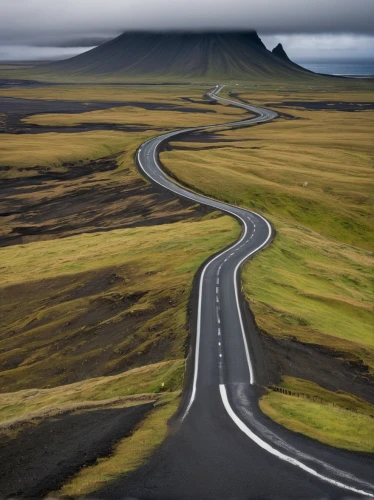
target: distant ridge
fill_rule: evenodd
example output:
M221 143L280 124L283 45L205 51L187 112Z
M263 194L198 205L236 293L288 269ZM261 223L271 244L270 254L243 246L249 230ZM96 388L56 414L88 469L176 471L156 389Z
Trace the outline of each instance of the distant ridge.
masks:
M268 79L273 78L282 79L310 77L311 73L291 62L282 47L282 54L279 48L273 53L267 49L255 31L246 32L217 32L213 33L181 32L160 33L156 32L128 32L87 52L70 59L45 65L37 70L46 75L61 74L77 78L132 79L162 79L166 80L204 78L215 79L219 78L234 79Z

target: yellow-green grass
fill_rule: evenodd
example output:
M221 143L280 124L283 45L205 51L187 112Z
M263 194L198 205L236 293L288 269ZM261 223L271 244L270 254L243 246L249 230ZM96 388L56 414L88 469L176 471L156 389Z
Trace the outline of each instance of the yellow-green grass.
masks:
M77 497L83 495L88 495L134 470L138 469L141 464L144 463L151 454L162 442L166 438L168 431L167 420L171 418L177 408L179 403L178 394L172 393L162 397L159 401L158 406L140 423L131 436L124 439L115 445L111 456L98 460L94 465L83 468L55 494L59 496Z
M372 405L349 394L329 391L315 384L305 380L286 377L282 386L295 393L302 393L304 397L296 397L296 395L287 395L280 392L268 391L260 401L261 410L275 421L293 431L300 433L329 445L350 450L374 453L373 435L374 431L374 409Z
M60 171L64 170L63 164L83 162L94 160L124 151L129 148L133 151L136 147L131 136L117 131L93 131L73 134L61 133L31 134L2 134L0 146L0 166L12 167L8 170L3 169L0 173L1 178L18 178L22 176L38 175L38 168L42 167L47 170Z
M369 102L373 102L374 84L373 80L343 79L334 81L329 84L325 80L324 84L315 83L306 85L293 84L267 85L257 86L254 88L247 86L231 87L227 86L223 89L222 94L233 94L246 101L256 104L264 105L268 103L280 103L286 101L309 101L319 102L323 101L352 103Z
M190 103L185 101L184 98L190 98L200 103L204 93L211 87L207 86L175 85L138 85L134 86L128 85L93 85L56 85L48 87L15 87L4 89L0 89L0 96L30 99L55 100L68 100L85 102L90 101L139 102L154 102L161 106L161 103L182 105L190 107L195 107Z
M218 142L172 143L182 148L162 153L161 158L166 167L182 182L213 197L260 211L268 216L277 230L276 238L271 248L256 257L255 261L246 266L243 273L244 290L260 327L272 335L295 338L303 342L323 345L334 350L335 354L354 361L363 360L373 371L374 365L374 347L373 316L370 308L373 300L372 273L373 258L368 250L372 248L373 238L372 200L373 196L372 163L373 150L371 132L374 119L374 112L351 113L323 111L303 111L294 109L291 113L301 119L289 121L282 119L270 124L232 131L217 132ZM262 102L267 102L261 91L255 90L246 97Z
M2 286L33 280L37 277L43 279L82 272L112 266L117 266L125 263L135 268L140 261L145 267L154 266L154 272L150 279L160 286L173 277L168 275L171 260L175 276L179 277L193 273L196 264L200 265L206 257L238 236L240 230L238 224L229 217L208 217L201 220L184 222L167 225L116 230L104 233L84 234L60 240L58 246L54 241L38 242L31 244L0 248L2 280Z
M14 427L17 422L26 422L32 420L41 420L63 412L81 408L90 404L116 404L118 399L129 404L138 404L144 399L156 399L155 395L161 391L170 392L180 389L182 385L185 364L183 359L157 363L137 368L112 376L94 378L68 385L63 385L49 389L31 389L8 393L0 393L0 426L4 428L9 427ZM141 397L133 398L134 395L141 395Z
M131 106L114 108L107 110L95 111L77 114L40 114L29 117L24 120L25 123L43 126L71 126L90 123L107 123L121 125L137 125L150 127L173 128L181 128L191 126L198 126L211 125L238 120L241 116L245 117L245 113L242 109L225 106L210 106L194 105L197 111L193 113L180 111L178 108L172 111L158 110L149 110ZM207 109L212 112L203 112Z
M275 241L269 249L256 257L253 263L246 264L243 271L243 283L244 291L261 329L275 336L295 338L303 342L322 345L330 348L340 357L356 361L361 359L374 371L374 317L372 309L373 295L372 278L373 256L367 251L333 241L317 233L275 218L277 233Z
M302 119L293 121L279 120L273 123L247 129L218 133L219 142L212 144L197 143L193 144L171 143L183 148L162 153L161 158L164 164L183 182L199 190L226 201L259 210L270 215L282 216L349 244L371 248L374 242L372 207L374 189L372 174L373 149L371 132L374 124L374 112L351 113L337 112L309 112L297 110L293 113Z
M0 290L3 322L0 338L0 364L5 368L0 374L0 390L16 390L35 387L51 387L102 375L110 375L142 364L184 357L188 334L187 309L195 273L204 260L236 239L240 232L239 225L229 217L207 217L203 219L146 227L72 236L57 241L51 240L0 248L2 282Z

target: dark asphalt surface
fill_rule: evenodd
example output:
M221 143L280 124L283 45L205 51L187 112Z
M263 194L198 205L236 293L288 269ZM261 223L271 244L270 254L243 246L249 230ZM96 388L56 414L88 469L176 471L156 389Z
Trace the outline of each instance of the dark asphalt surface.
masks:
M153 182L181 196L229 213L239 219L244 230L238 242L210 260L203 269L200 277L196 335L190 379L178 420L174 424L172 433L147 464L131 475L98 492L100 498L183 499L321 499L361 498L374 494L373 480L374 461L370 456L337 450L291 432L274 423L259 410L258 399L262 392L261 386L266 383L266 372L256 330L245 314L240 290L239 271L242 263L271 242L272 231L269 223L258 214L193 193L173 182L163 171L158 159L158 152L163 143L180 134L204 129L199 128L172 132L144 143L138 151L138 164L143 173ZM241 107L257 114L256 118L230 124L234 126L269 121L278 116L274 112L221 98L216 95L223 87L217 87L207 96Z

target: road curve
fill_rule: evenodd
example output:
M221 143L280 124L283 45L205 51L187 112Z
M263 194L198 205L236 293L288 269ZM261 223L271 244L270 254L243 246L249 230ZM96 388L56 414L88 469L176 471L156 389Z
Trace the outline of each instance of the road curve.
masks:
M180 417L180 425L174 435L170 436L147 464L133 474L102 492L107 497L128 495L140 498L317 498L374 497L374 487L371 483L373 460L366 456L334 449L288 431L270 420L259 411L258 402L262 385L266 384L266 372L258 337L241 295L239 273L242 263L270 244L273 234L271 226L267 220L257 213L224 203L193 192L174 182L163 170L158 157L158 152L164 143L179 135L217 127L241 126L270 121L278 116L275 112L230 100L217 95L224 87L218 86L206 95L210 98L240 107L257 115L253 118L216 126L192 128L170 132L142 144L137 153L138 165L144 175L154 183L180 196L225 212L235 217L242 224L242 234L237 242L209 260L202 269L199 280L199 287L196 334L193 356L193 372Z

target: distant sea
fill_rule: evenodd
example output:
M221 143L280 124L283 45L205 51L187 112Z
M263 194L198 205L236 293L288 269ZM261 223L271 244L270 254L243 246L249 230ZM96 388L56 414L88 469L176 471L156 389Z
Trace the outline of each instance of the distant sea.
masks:
M374 58L373 60L341 61L327 61L329 60L321 61L322 60L316 61L294 61L298 64L314 72L335 75L347 75L359 77L360 76L374 76Z

